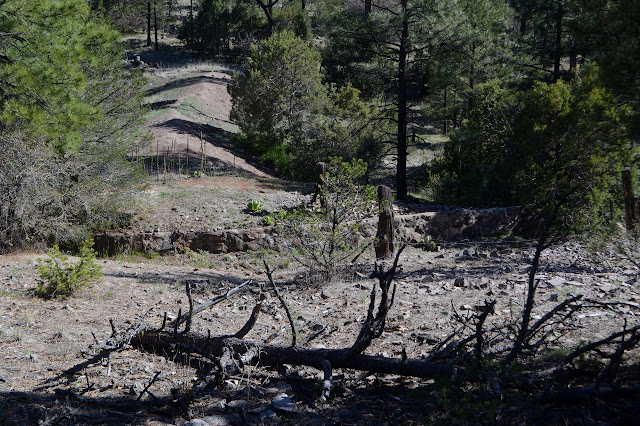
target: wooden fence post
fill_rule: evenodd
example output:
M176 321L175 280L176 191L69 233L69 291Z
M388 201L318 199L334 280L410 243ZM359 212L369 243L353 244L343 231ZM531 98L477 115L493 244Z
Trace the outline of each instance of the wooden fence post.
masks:
M633 228L638 222L638 212L632 182L631 169L628 167L622 170L622 180L624 196L625 212L625 216L626 226L629 230Z
M378 200L380 208L378 227L375 250L377 259L384 259L392 257L394 252L394 225L393 202L391 191L389 187L381 185L378 188Z

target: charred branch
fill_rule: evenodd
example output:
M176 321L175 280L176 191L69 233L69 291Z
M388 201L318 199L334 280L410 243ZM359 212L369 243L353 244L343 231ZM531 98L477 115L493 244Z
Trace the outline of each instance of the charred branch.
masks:
M376 304L376 285L373 286L370 296L370 303L368 309L367 316L364 323L354 344L347 351L348 357L354 357L363 352L371 344L372 340L380 336L384 329L388 313L394 302L396 286L391 284L396 273L400 256L406 246L402 246L398 251L392 266L389 270L383 271L382 267L377 265L375 270L370 278L377 278L381 293L381 296L377 311L374 315Z
M416 377L427 378L450 375L452 370L450 366L421 359L410 358L403 361L401 358L393 358L360 354L355 356L349 356L349 349L302 348L277 345L269 345L254 341L243 340L232 337L209 337L192 333L188 334L179 334L174 338L173 333L150 331L140 333L131 343L133 347L140 348L166 356L175 352L176 348L180 348L205 356L210 359L223 356L225 350L229 350L249 363L255 363L259 361L261 365L276 366L286 364L310 366L324 371L323 362L327 360L333 368L346 368L385 374L393 374Z
M245 337L251 330L255 325L257 321L259 314L261 310L263 301L267 298L262 292L259 302L255 305L253 309L250 317L243 327L233 336L236 338L241 339Z
M286 313L291 329L292 342L290 346L295 347L296 345L296 335L297 335L294 322L288 306L285 301L280 294L274 281L272 276L272 272L268 264L265 259L264 264L266 269L266 273L271 286L282 305Z

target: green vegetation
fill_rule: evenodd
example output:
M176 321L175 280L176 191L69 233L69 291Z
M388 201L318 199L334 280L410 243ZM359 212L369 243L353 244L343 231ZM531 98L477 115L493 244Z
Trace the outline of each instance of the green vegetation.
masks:
M637 154L628 139L622 120L624 114L609 91L598 80L598 68L569 82L539 83L525 93L502 89L494 82L478 87L476 105L472 113L446 144L443 157L435 161L427 170L430 191L438 201L480 206L501 205L522 205L526 207L529 222L534 227L550 214L559 200L564 200L559 225L568 233L592 229L607 216L611 194L619 193L617 182L619 173ZM622 201L619 195L613 198L618 202Z
M278 218L279 234L284 235L287 241L286 247L290 255L301 264L321 274L324 280L329 280L335 273L338 267L348 261L370 244L371 240L364 238L360 235L365 220L376 214L375 188L361 183L368 166L361 160L353 160L350 164L334 157L327 166L327 172L319 193L320 207L301 207L296 210L281 213Z
M79 255L80 260L75 263L69 262L69 258L59 250L58 246L54 245L48 252L49 258L38 261L38 271L41 281L35 290L38 295L45 298L65 298L70 296L87 285L100 281L102 277L101 266L95 263L96 252L93 249L93 240L87 240L82 244Z
M259 213L263 211L264 207L261 202L258 201L253 199L250 199L247 205L246 210L250 213Z
M86 2L79 0L7 0L0 4L0 107L0 215L0 252L35 243L56 243L75 244L86 238L91 231L118 225L118 210L123 200L120 190L140 181L142 176L136 164L126 159L128 155L142 145L144 138L136 138L134 130L144 114L140 89L142 84L140 75L126 70L123 65L119 33L90 13Z
M196 267L201 268L206 268L210 269L215 267L215 261L211 259L211 255L208 251L200 250L194 251L188 248L183 249L185 254L190 262L192 264Z
M333 155L353 156L372 130L366 125L370 111L359 99L359 92L351 86L338 87L323 84L320 69L320 54L291 31L283 31L264 41L260 47L253 45L248 58L248 69L244 74L237 76L229 88L232 98L231 118L237 122L250 146L288 175L309 177L317 158L327 158Z

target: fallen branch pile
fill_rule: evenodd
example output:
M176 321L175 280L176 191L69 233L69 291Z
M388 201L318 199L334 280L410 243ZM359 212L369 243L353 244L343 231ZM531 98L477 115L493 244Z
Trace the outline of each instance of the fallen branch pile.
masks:
M401 358L369 355L364 353L374 340L382 335L396 295L395 279L401 248L389 269L385 270L377 265L370 277L376 281L372 288L366 317L354 342L350 347L335 349L301 347L297 345L295 324L285 300L281 295L273 279L269 265L265 263L269 287L260 287L262 293L245 324L234 334L215 336L205 335L191 331L191 324L197 314L250 287L252 281L248 281L198 306L194 306L189 282L185 288L189 303L189 310L183 314L181 309L174 320L168 322L166 313L160 326L148 324L143 321L126 331L119 332L112 322L112 335L106 342L95 346L98 352L93 358L68 370L66 374L74 374L117 351L130 347L159 354L175 361L210 366L209 371L214 370L220 382L248 365L279 367L284 365L307 366L323 372L321 400L325 400L330 396L333 380L333 370L337 368L353 369L371 373L390 374L420 378L434 378L438 376L453 379L461 371L470 368L466 377L483 377L482 369L494 368L481 362L490 355L497 360L505 360L509 364L516 356L520 359L533 356L545 344L552 331L562 326L584 307L581 296L574 296L560 303L532 324L528 322L531 311L530 304L519 324L520 333L510 340L504 330L513 330L516 323L486 325L488 317L493 314L496 300L486 301L476 314L467 317L455 316L462 325L459 329L434 346L430 355L419 359L407 357L403 350ZM640 326L635 325L612 334L606 338L578 347L551 366L524 374L532 380L548 378L567 367L571 367L574 360L588 352L596 353L609 361L595 379L596 388L614 382L623 359L623 355L640 342ZM291 331L291 346L275 345L260 341L243 339L257 322L267 290L275 293L287 315ZM502 385L506 387L519 380L505 380ZM535 282L535 263L529 281ZM608 354L604 347L614 348ZM548 392L539 397L547 398Z

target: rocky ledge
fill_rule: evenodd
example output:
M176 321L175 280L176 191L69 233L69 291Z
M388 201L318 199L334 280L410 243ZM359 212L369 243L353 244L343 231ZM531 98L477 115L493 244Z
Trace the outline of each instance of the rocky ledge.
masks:
M203 250L214 254L276 248L278 236L274 227L259 228L239 229L215 231L173 231L169 232L157 230L147 232L119 231L112 231L95 235L95 248L98 253L111 255L121 252L132 251L147 253L171 254L188 248L195 251ZM464 239L470 240L504 234L512 230L518 219L520 209L516 207L507 208L475 209L455 209L396 215L395 219L397 236L403 241L412 244L423 242L428 239L446 241L452 241Z

